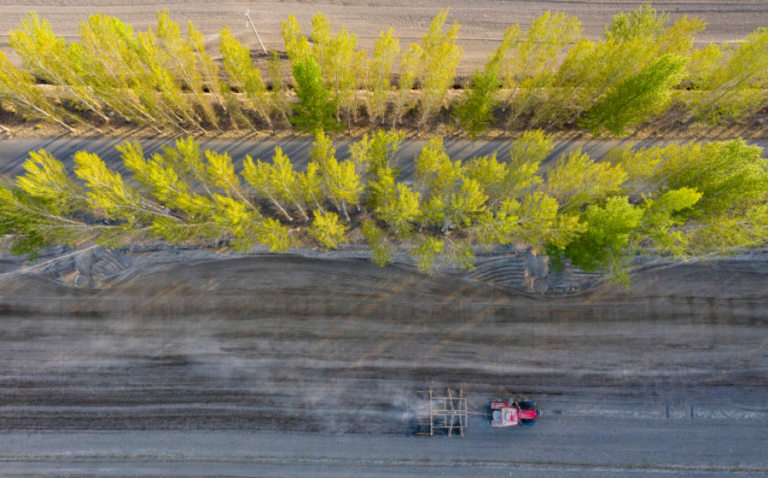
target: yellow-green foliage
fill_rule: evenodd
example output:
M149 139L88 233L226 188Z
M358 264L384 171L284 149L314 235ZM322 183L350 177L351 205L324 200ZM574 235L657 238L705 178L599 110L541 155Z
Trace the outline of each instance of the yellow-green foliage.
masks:
M387 96L391 87L390 80L394 63L400 53L400 47L399 40L393 36L394 31L391 27L386 33L381 32L376 42L373 54L373 59L370 65L370 73L369 85L371 92L371 98L369 102L369 112L372 123L379 119L383 122L384 116L386 112L387 102Z
M324 247L330 249L336 249L339 243L344 241L344 237L347 230L347 226L340 222L337 214L330 212L315 211L315 216L312 225L309 229L309 234L313 237Z
M519 42L512 47L511 60L505 69L506 85L511 90L505 104L505 108L511 104L512 110L508 125L512 124L521 115L528 112L541 98L545 89L553 87L554 68L562 52L573 42L579 39L582 34L580 22L576 18L557 12L553 14L546 12L532 22L524 41Z
M43 94L36 86L33 78L28 72L15 68L6 57L4 53L0 51L0 99L16 106L24 117L30 119L40 119L55 122L72 131L66 120L78 120L78 118L70 114L48 99Z
M311 53L312 49L307 39L300 33L301 29L295 17L291 14L287 21L281 20L281 32L284 40L285 50L291 63L304 58Z
M288 118L290 114L291 109L286 97L286 88L282 68L282 62L278 53L273 51L273 55L268 59L268 68L269 76L272 82L271 96L273 108L280 114L283 119L285 124L290 127L290 122Z
M433 278L437 278L440 273L438 260L444 249L444 241L430 236L422 235L418 238L417 246L409 253L417 259L417 267L419 271Z
M274 130L270 116L271 107L267 90L259 70L255 68L250 56L250 50L234 37L228 27L220 30L220 49L224 58L225 68L233 84L245 92L251 107L257 111L262 119Z
M420 106L422 112L417 128L421 129L429 118L438 111L455 77L455 73L464 51L456 45L460 24L456 21L447 32L442 31L449 10L444 10L433 19L429 32L424 35L417 51L419 56L418 63L418 76L423 94Z
M54 158L48 151L42 149L38 151L29 153L30 157L23 165L25 174L17 179L16 185L30 196L46 200L63 212L70 212L81 206L85 198L82 188L68 174L62 162Z
M255 114L274 131L273 116L305 133L340 130L344 118L350 133L361 103L366 103L371 124L383 123L388 113L392 75L398 75L398 89L391 108L391 127L396 127L418 98L418 132L440 111L463 53L457 42L459 23L446 28L447 10L438 14L419 43L408 46L400 56L400 45L393 28L379 34L370 61L367 51L357 49L357 36L343 26L334 33L329 18L318 12L312 19L311 44L293 15L280 23L298 103L287 93L279 56L272 56L268 63L272 89L268 89L248 50L227 27L218 32L227 80L219 78L218 67L206 50L204 35L190 22L185 35L166 10L157 13L157 26L135 34L131 26L103 14L92 15L80 25L80 43L68 43L54 32L49 22L32 12L17 29L9 32L9 43L30 73L53 85L65 104L107 123L116 115L134 124L163 132L167 129L206 132L204 124L218 129L221 115L230 117L232 126L258 129L250 117ZM505 125L557 128L577 122L597 134L604 129L615 135L627 134L627 128L661 115L685 75L687 91L674 95L688 111L684 123L695 117L717 123L724 118L740 120L766 99L765 88L768 69L768 29L758 29L741 42L693 50L694 37L706 27L700 19L683 17L670 24L669 15L644 5L633 12L616 14L600 39L593 41L583 38L579 20L558 12L547 12L535 19L524 33L517 24L507 28L501 43L482 70L477 70L453 111L459 126L473 141L487 132L497 116L501 82L507 87L503 112L510 108ZM38 91L31 77L14 68L0 56L0 97L28 119L53 121L65 127L82 120ZM680 72L687 61L686 75ZM245 104L237 97L242 91Z
M101 101L95 97L77 68L76 59L82 48L78 45L72 51L64 39L55 35L49 21L41 18L33 11L29 16L22 21L21 28L10 32L9 44L21 58L24 66L32 72L65 89L69 95L85 107L105 120L109 118L103 114Z
M306 171L298 172L278 147L271 163L246 159L242 177L288 221L295 210L308 222L310 208L313 219L306 232L325 248L337 248L354 222L348 214L343 222L338 216L365 199L369 211L356 210L364 219L361 232L369 243L374 261L384 266L397 248L410 252L422 272L436 277L444 266L472 269L475 245L488 249L501 244L518 243L550 255L556 268L568 260L579 268L603 272L627 285L632 257L639 253L659 253L682 259L699 254L723 254L768 244L768 163L761 148L737 140L707 143L674 144L646 149L618 148L609 153L606 161L596 162L580 150L562 156L554 167L540 174L537 167L553 148L549 137L533 131L512 143L508 161L501 161L494 155L453 162L440 139L432 140L415 159L416 187L400 182L390 162L401 136L381 132L350 148L352 159L338 160L330 138L318 133ZM109 246L149 237L175 242L203 243L225 239L233 249L248 253L257 242L267 245L274 252L284 252L296 243L288 228L252 204L228 154L203 150L194 138L183 138L147 159L138 141L117 146L130 177L111 170L96 154L82 151L75 154L75 173L83 184L70 177L63 163L44 150L32 152L24 166L25 174L0 189L0 232L9 237L17 253L33 254L48 243L96 241ZM364 197L360 177L369 178ZM338 213L325 210L326 204L333 204Z
M362 226L361 231L371 249L372 259L378 266L383 267L393 262L391 255L393 251L393 247L388 241L384 232L380 229L371 221L365 221Z
M156 33L157 37L162 43L166 65L170 70L175 72L177 77L181 79L183 84L192 92L196 103L203 111L205 119L214 126L218 126L218 119L209 100L205 96L203 90L204 82L208 83L209 88L215 91L211 75L216 72L205 70L213 68L212 62L205 52L201 34L195 30L191 22L187 39L182 39L179 25L170 19L168 12L164 9L157 14L158 25ZM208 77L204 80L203 73Z
M355 164L351 161L347 160L339 162L335 156L335 150L329 137L320 131L315 137L316 139L309 154L311 160L316 166L321 175L324 193L335 205L338 210L344 213L346 220L350 220L347 209L347 205L356 205L359 201L363 188L360 182L360 177L356 171Z
M602 162L596 163L579 149L561 157L555 167L548 172L547 178L548 192L561 203L563 209L568 210L577 209L586 203L603 198L609 194L617 191L628 176L621 166L613 166L609 163Z

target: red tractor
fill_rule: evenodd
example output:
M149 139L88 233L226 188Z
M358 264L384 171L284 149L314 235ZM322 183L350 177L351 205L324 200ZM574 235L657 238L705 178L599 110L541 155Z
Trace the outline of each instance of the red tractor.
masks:
M528 400L517 401L511 398L508 403L500 400L492 400L489 404L491 415L490 425L494 427L531 426L535 426L541 414L540 410L535 409L536 402Z

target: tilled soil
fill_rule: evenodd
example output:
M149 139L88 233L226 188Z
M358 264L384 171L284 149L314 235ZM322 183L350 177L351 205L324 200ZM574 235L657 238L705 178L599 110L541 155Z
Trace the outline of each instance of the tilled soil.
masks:
M101 292L86 292L37 278L18 277L0 282L0 371L0 424L4 430L27 431L205 430L272 431L405 435L411 422L416 388L463 387L478 411L489 398L528 395L550 403L549 415L597 419L613 414L638 418L650 408L658 419L670 413L710 418L757 409L752 419L766 424L768 361L767 273L743 261L725 261L715 266L692 264L651 271L635 277L633 293L609 286L567 299L544 299L447 276L435 282L403 266L380 269L366 261L264 256L183 265L166 272L138 276L126 283ZM603 400L604 407L565 406Z
M464 57L458 71L459 76L468 76L474 69L483 65L489 53L498 46L505 28L517 22L526 30L532 20L547 11L561 11L578 17L587 36L595 40L601 35L614 14L634 10L641 3L634 1L580 1L440 0L390 1L368 0L292 0L249 2L220 1L216 2L169 0L164 2L112 0L61 0L53 2L37 0L1 0L2 13L0 17L0 48L8 53L8 32L18 27L22 19L32 10L51 21L56 33L71 41L77 41L79 24L92 13L103 13L115 16L132 25L135 32L156 25L156 11L166 7L185 32L187 23L191 20L205 36L216 57L219 30L227 26L255 52L260 50L256 37L246 23L243 14L247 8L267 49L284 49L279 22L294 14L303 28L303 33L309 36L311 28L310 18L320 10L328 17L334 30L343 26L358 36L360 47L371 50L379 32L392 27L403 49L413 42L419 41L432 19L441 9L450 7L449 22L456 20L462 24L460 44L464 51ZM727 0L721 1L710 0L691 2L653 2L656 10L669 12L673 20L685 15L701 18L708 24L706 30L696 38L699 45L740 40L757 28L764 26L768 5L760 1Z
M564 299L545 298L453 277L431 280L404 265L380 269L368 261L319 259L270 255L192 263L141 275L101 292L71 288L41 277L5 275L0 289L0 477L208 477L213 476L406 477L436 474L460 477L631 476L661 473L679 476L764 476L768 471L765 449L768 444L768 320L765 294L768 276L763 262L736 258L713 265L690 264L650 269L634 276L632 293L607 285ZM465 438L412 438L418 388L463 388L473 411ZM534 397L544 413L536 429L491 429L483 415L489 398Z

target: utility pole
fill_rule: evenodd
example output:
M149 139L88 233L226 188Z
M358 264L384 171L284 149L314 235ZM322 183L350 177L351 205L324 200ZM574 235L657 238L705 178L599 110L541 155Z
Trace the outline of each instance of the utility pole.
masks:
M249 10L246 10L245 15L247 19L247 26L249 23L253 30L256 35L260 45L265 55L267 55L267 51L263 44L261 39L249 14Z

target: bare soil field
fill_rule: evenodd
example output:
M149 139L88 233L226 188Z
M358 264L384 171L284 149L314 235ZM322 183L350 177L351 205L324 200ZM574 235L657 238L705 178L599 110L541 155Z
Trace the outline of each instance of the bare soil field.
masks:
M231 1L207 2L202 1L170 0L160 3L144 0L127 1L121 0L1 0L0 5L0 48L8 53L8 32L17 27L21 19L32 10L50 20L56 32L70 41L78 40L78 24L94 13L103 13L115 16L133 25L134 30L144 30L155 23L155 12L165 6L173 18L183 26L191 20L205 35L213 48L217 43L217 32L225 26L230 26L235 34L255 51L259 48L255 35L246 24L243 14L248 8L267 49L283 50L279 21L293 14L301 24L305 34L309 34L311 16L320 11L327 15L334 30L343 26L358 35L360 47L371 49L380 31L392 27L404 46L419 40L432 18L443 8L450 7L449 21L458 20L462 25L460 45L464 48L464 58L457 74L465 76L484 63L488 54L497 47L505 27L517 23L526 26L535 18L546 11L561 11L579 17L587 37L598 38L613 14L635 10L642 2L633 1L601 1L417 0L296 0L235 2ZM708 28L696 39L700 43L738 41L758 27L766 26L767 5L764 1L735 0L711 1L660 1L653 4L657 10L669 12L673 20L683 15L703 18Z
M635 275L631 294L611 285L566 298L548 299L457 277L430 280L404 265L381 269L367 261L267 255L187 264L138 276L104 291L76 289L41 278L0 275L0 458L4 463L0 476L406 476L440 471L445 476L578 476L588 473L617 476L652 473L715 477L730 472L756 477L768 471L766 459L768 407L768 271L758 262L732 259L713 265L692 264L654 269ZM408 436L414 404L411 391L424 387L464 387L473 409L481 410L488 399L523 394L537 399L544 414L537 429L491 430L481 416L473 416L466 439L419 439Z

